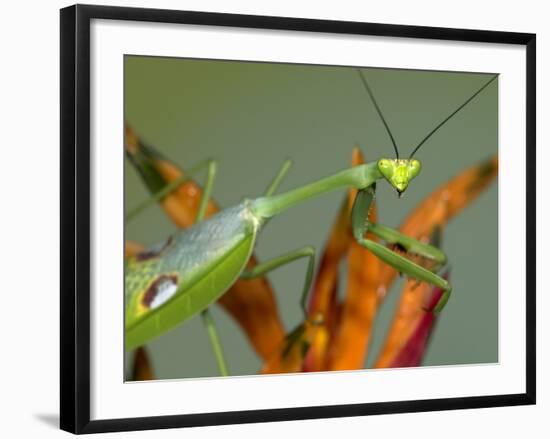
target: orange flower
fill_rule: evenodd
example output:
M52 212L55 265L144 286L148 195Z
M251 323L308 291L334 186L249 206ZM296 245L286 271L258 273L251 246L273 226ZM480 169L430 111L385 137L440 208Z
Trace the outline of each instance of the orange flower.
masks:
M132 376L132 380L137 381L154 380L154 373L150 358L143 346L135 350Z
M352 240L347 254L348 258L347 289L342 309L340 323L335 333L327 358L327 370L348 370L362 367L367 354L371 333L379 302L379 275L382 263L374 254L358 244L355 240ZM352 158L352 165L357 165L365 162L358 147L354 148ZM378 220L375 205L370 211L369 220L374 223ZM357 191L351 190L348 197L350 210ZM367 238L377 241L376 236L367 233Z
M283 373L293 373L302 371L304 357L305 353L309 350L312 344L324 327L322 321L308 318L285 337L278 349L265 363L260 373L264 374Z

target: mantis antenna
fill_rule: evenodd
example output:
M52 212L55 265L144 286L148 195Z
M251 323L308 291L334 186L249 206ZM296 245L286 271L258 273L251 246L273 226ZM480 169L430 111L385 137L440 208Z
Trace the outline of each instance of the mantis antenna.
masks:
M394 148L396 155L396 159L400 158L397 146L395 140L387 123L378 104L370 87L366 78L361 70L357 69L359 75L375 107L378 114L381 119L390 138Z
M427 134L424 138L414 149L411 154L409 158L412 158L414 155L425 142L440 128L450 119L463 108L471 101L498 77L498 75L495 75L487 82L469 98L441 122L431 131Z

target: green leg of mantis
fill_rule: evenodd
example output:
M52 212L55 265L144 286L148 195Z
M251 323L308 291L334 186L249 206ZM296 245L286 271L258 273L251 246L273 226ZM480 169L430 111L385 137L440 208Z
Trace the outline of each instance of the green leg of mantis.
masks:
M315 249L310 246L306 246L257 265L249 271L244 271L241 275L241 279L251 279L262 276L267 273L281 266L302 258L308 258L308 266L303 289L301 297L300 304L306 318L307 318L306 302L309 290L312 282L313 276L315 256Z
M398 231L389 227L379 224L369 224L368 231L386 242L390 244L396 244L402 248L408 253L412 253L433 261L437 264L431 271L435 272L445 265L447 261L446 255L438 248L428 244L423 243L415 239L405 235Z
M228 376L229 373L220 339L214 320L208 307L201 314L203 322L207 330L221 376ZM212 193L212 189L217 169L217 162L211 159L208 163L208 170L207 179L195 221L197 223L203 220ZM266 195L272 195L277 189L289 169L291 162L287 159L283 164L278 173L266 190ZM309 277L312 278L313 267L311 267ZM256 269L261 266L255 266ZM261 276L261 273L256 275Z
M292 160L287 159L283 163L277 174L265 191L264 196L270 196L274 194L280 185L282 181L288 172L289 169L292 164Z
M194 174L195 174L204 167L209 165L213 160L204 160L191 168L185 173L175 180L168 184L162 189L129 211L125 216L125 223L128 223L144 210L153 205L167 195L174 191L184 183L190 180Z
M209 308L205 308L201 313L202 320L208 334L220 373L223 376L229 376L229 371L214 319L212 317ZM195 223L200 223L203 219L212 193L212 189L217 170L217 162L211 159L208 163L207 178L195 220Z
M373 252L378 258L400 271L411 277L439 287L443 290L443 294L433 311L437 314L441 311L447 302L452 290L450 284L444 279L435 273L415 263L382 245L363 236L369 231L389 243L397 244L408 250L435 261L438 267L444 265L446 261L446 257L439 249L404 235L397 231L385 226L368 223L368 213L374 198L375 188L371 186L363 190L358 191L352 211L352 226L355 239L364 247Z

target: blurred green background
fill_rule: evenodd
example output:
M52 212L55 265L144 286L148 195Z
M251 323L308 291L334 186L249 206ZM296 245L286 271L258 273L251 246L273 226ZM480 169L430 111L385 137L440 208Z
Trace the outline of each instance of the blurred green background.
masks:
M243 197L259 197L285 158L291 158L294 164L280 191L290 189L331 174L349 166L352 146L359 145L368 161L393 156L391 144L354 68L345 67L300 65L125 56L125 118L143 139L185 168L211 156L219 161L219 170L214 189L214 198L224 207L238 203ZM424 361L424 365L447 365L498 362L498 194L496 182L446 228L442 245L450 260L453 296L439 319ZM463 168L487 158L498 150L498 84L494 82L430 139L415 156L423 162L423 171L400 200L385 182L378 185L377 198L380 222L395 228L420 200ZM374 69L366 69L367 76L394 135L403 157L434 127L488 80L487 74ZM261 261L305 245L313 245L321 252L344 193L340 191L304 203L274 218L260 235L256 252ZM202 321L198 316L148 345L157 378L205 377L219 375ZM262 365L233 320L215 305L213 310L232 375L254 374ZM270 274L284 323L289 330L300 322L301 315L298 303L306 267L305 260L285 266ZM126 227L126 237L148 245L163 240L176 229L155 205ZM377 320L367 366L372 363L382 343L398 298L401 281L394 286L383 305ZM130 210L149 195L132 167L125 162L125 208Z

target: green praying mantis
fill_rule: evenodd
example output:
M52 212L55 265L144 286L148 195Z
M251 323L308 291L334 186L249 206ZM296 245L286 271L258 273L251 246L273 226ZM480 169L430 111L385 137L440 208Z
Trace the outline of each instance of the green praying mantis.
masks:
M210 198L217 170L217 162L208 161L206 183L194 226L175 234L162 243L126 260L125 287L125 349L129 350L142 345L198 314L203 314L217 358L221 356L221 348L207 310L209 306L228 290L238 278L250 279L262 276L283 265L305 258L308 262L300 303L306 317L306 301L312 280L316 253L312 247L306 246L259 264L250 270L245 270L259 234L267 222L280 213L311 198L337 189L354 188L358 191L351 212L351 224L355 240L383 261L409 277L437 286L445 292L433 312L440 312L448 301L452 290L451 284L437 274L447 262L445 254L437 248L404 235L398 231L378 223L368 222L369 210L374 202L377 181L386 181L401 195L405 192L412 180L418 176L422 167L414 155L435 132L494 81L495 75L427 134L406 160L401 158L394 138L364 74L359 70L359 76L392 142L395 154L395 158L386 158L347 169L304 186L279 194L275 194L288 169L288 163L284 164L262 197L244 201L236 206L225 209L207 220L202 221ZM387 244L398 246L409 255L417 255L432 262L429 269L416 263L382 243L365 238L367 231Z

